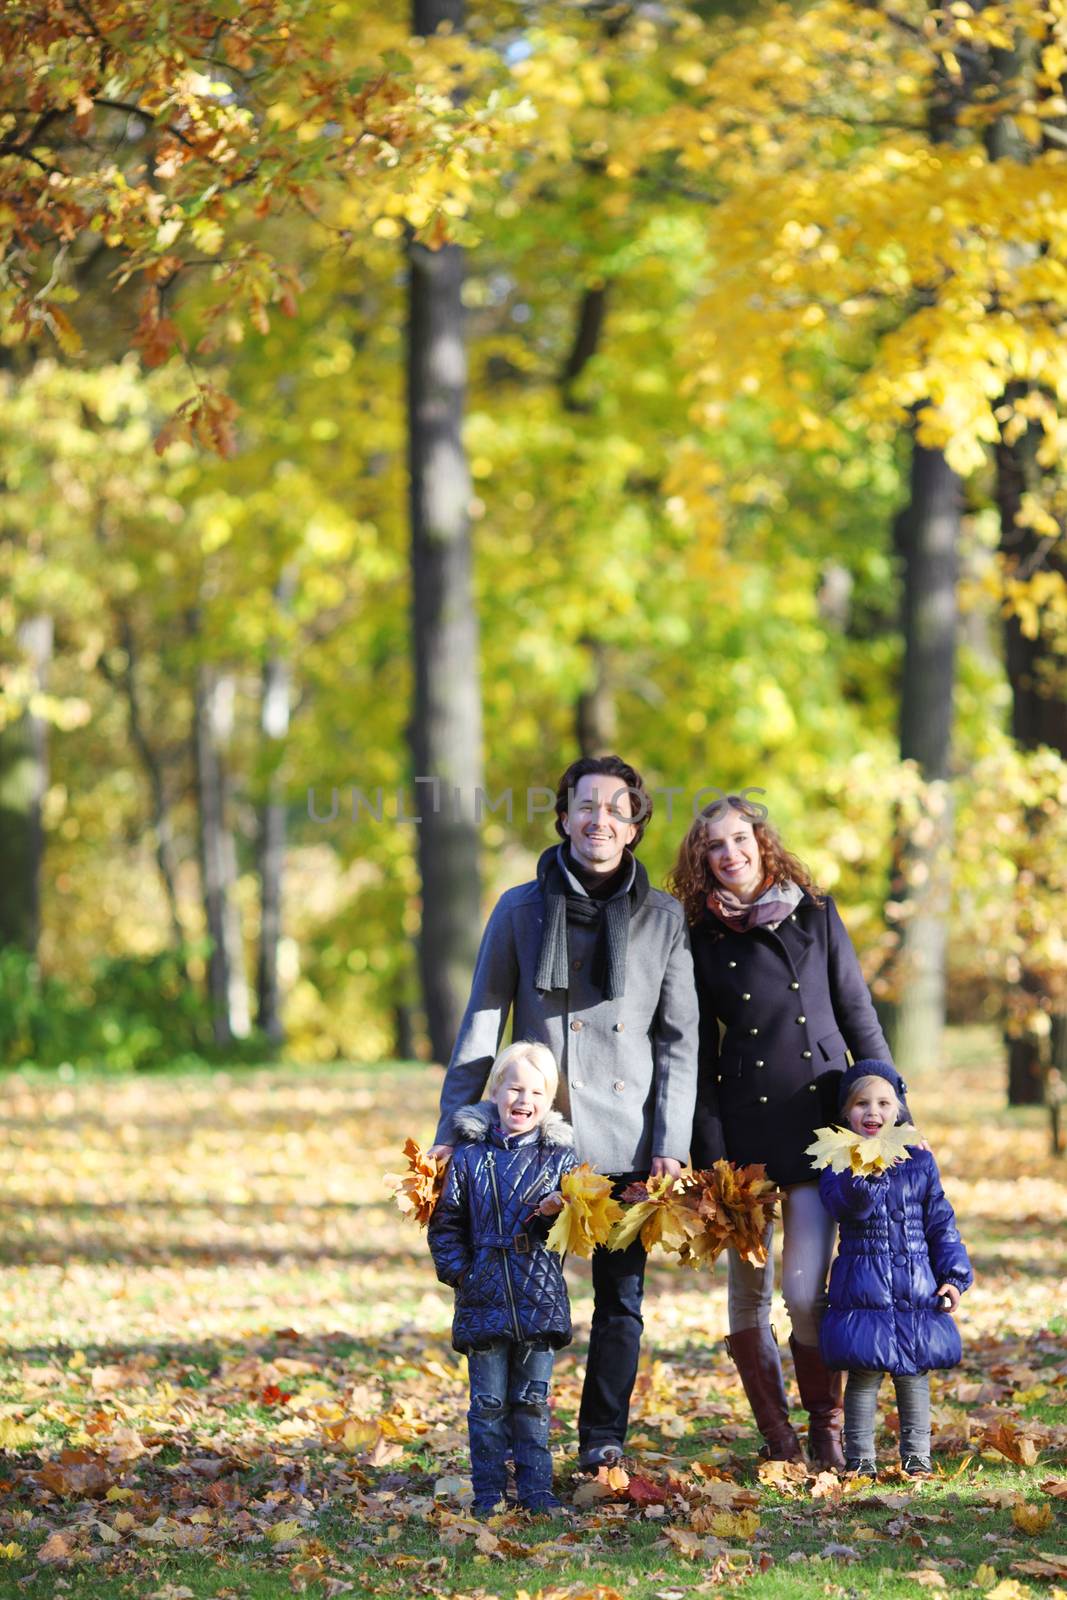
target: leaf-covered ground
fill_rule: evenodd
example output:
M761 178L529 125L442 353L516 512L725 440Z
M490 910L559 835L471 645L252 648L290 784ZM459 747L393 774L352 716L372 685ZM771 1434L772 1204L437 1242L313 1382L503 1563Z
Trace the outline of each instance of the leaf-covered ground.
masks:
M516 1514L482 1527L464 1514L466 1372L448 1344L450 1297L436 1285L420 1232L400 1219L382 1181L409 1133L428 1140L439 1077L425 1068L261 1072L65 1082L10 1077L0 1085L0 1594L245 1599L293 1594L528 1596L677 1600L742 1588L755 1600L989 1591L997 1600L1067 1592L1067 1161L1049 1158L1043 1113L1002 1110L1002 1075L991 1037L975 1031L955 1035L951 1069L914 1080L910 1103L937 1153L979 1276L961 1311L964 1367L933 1379L937 1479L918 1487L886 1472L878 1485L842 1486L830 1476L757 1473L756 1439L724 1348L725 1279L659 1265L650 1271L644 1359L635 1398L629 1474L597 1481L575 1473L574 1426L590 1306L587 1263L569 1266L579 1338L557 1363L555 1418L559 1489L574 1508L566 1518L534 1521ZM878 1452L888 1470L895 1457L888 1387Z

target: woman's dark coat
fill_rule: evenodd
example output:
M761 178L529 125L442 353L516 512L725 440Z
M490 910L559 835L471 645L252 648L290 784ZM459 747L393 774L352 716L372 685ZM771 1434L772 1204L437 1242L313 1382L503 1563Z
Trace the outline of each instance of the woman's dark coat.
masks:
M481 1102L453 1113L452 1128L458 1142L428 1229L428 1240L439 1280L455 1288L455 1311L452 1333L453 1347L464 1352L495 1340L518 1342L544 1338L557 1349L571 1340L570 1308L559 1255L544 1248L551 1221L532 1215L540 1201L559 1188L562 1175L577 1165L571 1128L558 1113L549 1112L541 1125L531 1133L504 1135L493 1102Z
M892 1062L856 954L834 902L828 896L820 906L807 894L775 931L765 926L744 932L729 931L709 912L690 930L700 1017L699 1082L692 1151L693 1166L702 1167L723 1156L736 1163L762 1162L773 1179L785 1186L818 1178L805 1151L817 1128L838 1121L837 1086L849 1056Z
M839 1249L830 1274L828 1307L820 1326L820 1347L828 1367L909 1375L957 1365L961 1358L960 1336L952 1316L937 1309L936 1290L947 1281L963 1292L974 1281L970 1265L932 1153L912 1146L909 1159L870 1179L824 1169L820 1179L820 1197L840 1225Z

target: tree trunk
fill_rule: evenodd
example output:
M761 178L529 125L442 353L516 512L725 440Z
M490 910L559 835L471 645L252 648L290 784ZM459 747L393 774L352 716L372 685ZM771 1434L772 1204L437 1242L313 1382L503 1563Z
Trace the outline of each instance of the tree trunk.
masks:
M459 1027L479 942L481 917L478 835L473 793L482 783L482 718L469 516L470 480L461 434L467 384L463 297L464 252L453 244L434 251L412 241L409 245L408 385L414 699L410 738L416 785L416 850L422 890L419 965L432 1052L437 1061L447 1061ZM464 24L460 0L415 0L413 20L415 34L429 36L445 21L457 32Z
M901 923L896 976L897 997L891 1016L891 1040L895 1060L905 1073L918 1063L938 1060L945 1017L946 956L950 894L949 850L952 828L951 794L948 782L953 708L957 611L956 587L961 506L961 482L940 452L913 442L910 504L897 523L904 578L903 625L905 650L901 689L900 756L917 764L922 782L918 818L900 828L895 842L893 897Z
M207 934L211 944L208 962L208 990L215 1043L225 1047L250 1032L249 1000L244 968L240 921L234 894L237 875L235 841L229 821L229 800L225 756L233 725L234 677L205 662L198 667L194 717L194 746L198 807L198 828L202 886Z
M260 891L260 931L257 968L257 1027L274 1045L284 1042L278 963L278 953L282 930L282 893L286 843L287 812L284 781L281 770L290 721L290 665L288 657L276 646L264 663L260 720L266 771L266 792L260 808L257 848ZM282 573L275 591L275 600L281 610L288 610L295 587L295 570L288 566Z
M32 698L44 691L53 642L52 618L43 615L26 619L17 629L17 642L25 662L28 681L25 709L0 732L0 948L13 945L35 956L40 934L40 887L44 847L42 807L48 779L46 723L33 707Z
M184 947L185 935L179 912L177 892L177 861L162 765L148 736L137 678L138 645L129 618L125 613L118 613L118 642L126 660L121 675L116 674L102 655L99 665L103 676L125 699L130 740L140 759L149 788L151 821L155 840L155 854L168 908L172 946L178 952Z
M1031 751L1046 745L1067 759L1067 695L1062 658L1057 655L1055 643L1039 625L1036 638L1025 635L1019 616L1011 612L1004 622L1005 664L1012 692L1011 733L1022 750ZM1037 460L1038 432L1032 425L1010 443L1002 442L996 447L997 495L1001 532L999 549L1013 576L1024 579L1041 569L1057 569L1067 577L1067 563L1050 541L1017 521L1026 494L1039 494L1043 472ZM1043 1042L1031 1032L1007 1036L1009 1105L1042 1104L1046 1098L1046 1072L1042 1056ZM1044 985L1041 977L1024 969L1021 985L1035 994L1035 1005ZM1052 1043L1057 1044L1067 1032L1067 1019L1060 1011L1052 1017ZM1017 392L1008 398L1019 400Z
M590 652L591 682L579 694L575 708L575 730L577 743L582 756L602 755L614 752L617 740L617 725L614 691L609 670L608 645L592 636L587 636L580 642ZM597 353L603 333L607 306L607 285L602 282L585 286L578 308L572 343L559 377L560 393L564 409L572 414L592 410L590 404L577 400L575 387L586 365Z
M583 642L590 652L593 677L591 684L579 695L576 708L576 731L581 756L594 756L613 753L617 742L617 723L613 687L611 682L607 646L601 641L586 638Z

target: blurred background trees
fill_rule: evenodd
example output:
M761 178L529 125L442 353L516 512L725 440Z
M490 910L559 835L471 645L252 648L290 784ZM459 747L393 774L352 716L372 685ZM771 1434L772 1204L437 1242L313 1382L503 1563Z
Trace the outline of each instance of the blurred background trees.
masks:
M1039 1099L1067 1068L1067 949L1060 906L1067 875L1067 562L1063 537L1067 150L1065 22L1038 0L995 7L676 5L329 7L277 0L251 11L181 0L156 30L100 0L2 26L0 478L2 526L0 856L6 867L0 960L2 1058L151 1065L185 1053L284 1050L300 1059L446 1053L488 900L526 874L552 831L541 794L577 751L616 746L664 790L642 853L660 880L700 787L761 786L775 822L845 908L902 1061L935 1055L944 1018L995 1020L1008 1032L1012 1099Z

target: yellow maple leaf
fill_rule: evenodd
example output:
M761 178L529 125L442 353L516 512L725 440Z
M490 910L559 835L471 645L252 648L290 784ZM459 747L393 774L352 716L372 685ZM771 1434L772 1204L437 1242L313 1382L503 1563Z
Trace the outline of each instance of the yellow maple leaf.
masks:
M622 1213L622 1208L612 1196L612 1181L594 1171L586 1162L563 1175L560 1186L564 1204L553 1225L547 1240L547 1247L561 1255L569 1253L590 1257L596 1245L606 1243Z
M708 1520L708 1531L720 1538L739 1538L751 1541L760 1525L760 1517L755 1511L743 1510L736 1512L718 1512Z
M911 1123L884 1128L880 1134L868 1137L840 1127L824 1127L816 1129L816 1139L805 1149L814 1168L828 1167L835 1172L850 1171L860 1175L881 1173L899 1161L911 1159L906 1145L918 1143L919 1135Z
M1051 1505L1046 1504L1036 1505L1020 1502L1012 1507L1012 1523L1023 1532L1029 1534L1035 1534L1049 1527L1053 1521Z
M285 1519L274 1524L267 1532L267 1538L272 1543L288 1542L299 1538L304 1531L303 1526L294 1519Z

